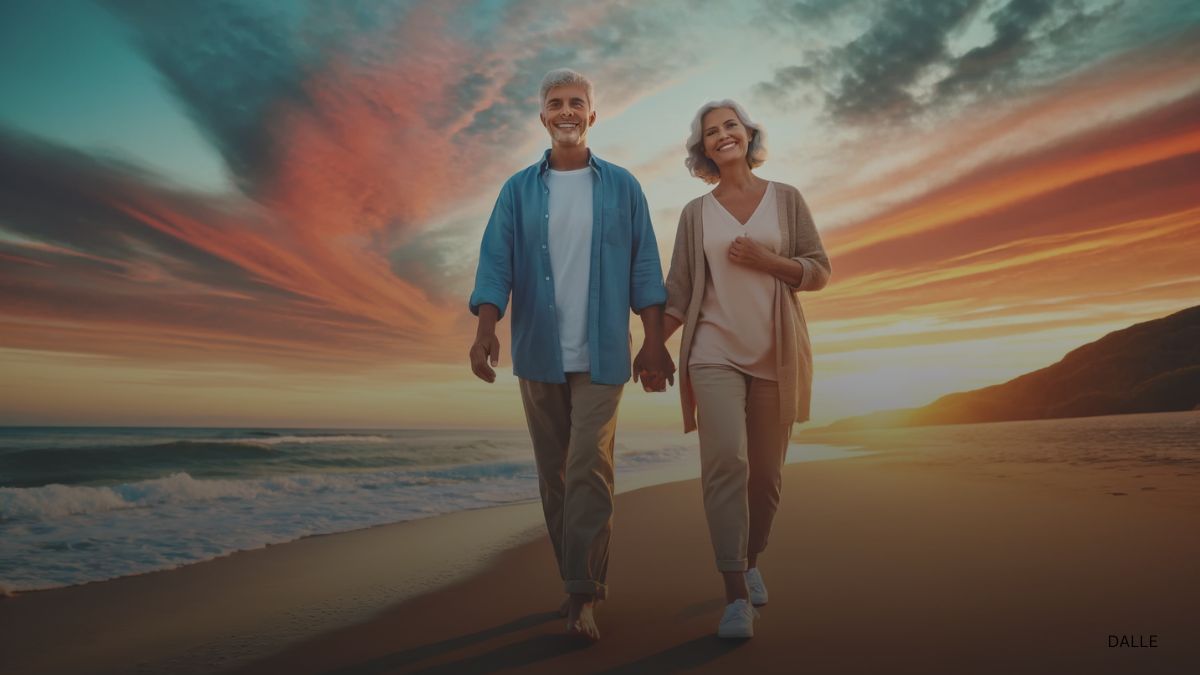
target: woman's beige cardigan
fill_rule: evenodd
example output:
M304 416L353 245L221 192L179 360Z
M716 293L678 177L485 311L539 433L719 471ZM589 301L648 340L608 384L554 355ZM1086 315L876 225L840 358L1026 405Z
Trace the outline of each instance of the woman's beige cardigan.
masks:
M804 423L809 417L812 375L812 352L804 316L796 296L798 291L817 291L825 286L831 273L831 266L806 204L796 188L775 182L781 231L780 253L800 263L804 270L801 283L794 287L778 280L774 318L776 356L782 418ZM679 387L683 412L685 433L696 429L696 405L687 368L692 343L701 308L707 272L703 242L702 196L688 203L681 214L667 282L668 297L665 312L683 323L683 331L679 362Z

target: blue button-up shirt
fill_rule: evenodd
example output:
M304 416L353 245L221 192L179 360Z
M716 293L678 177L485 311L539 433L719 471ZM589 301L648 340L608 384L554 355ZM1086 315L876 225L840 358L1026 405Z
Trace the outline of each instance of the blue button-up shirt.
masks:
M547 150L541 161L513 175L502 187L483 236L474 290L469 301L470 310L477 315L481 304L495 304L503 318L511 294L511 351L515 374L523 379L553 383L565 383L549 245L549 191L546 179L551 151ZM622 384L631 378L629 313L666 302L661 263L642 187L627 170L591 155L588 160L593 174L593 219L588 296L588 345L591 381L601 384Z

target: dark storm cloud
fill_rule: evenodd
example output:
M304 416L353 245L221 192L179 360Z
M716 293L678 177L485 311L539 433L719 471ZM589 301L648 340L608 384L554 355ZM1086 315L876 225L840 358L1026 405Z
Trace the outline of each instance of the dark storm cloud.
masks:
M980 4L979 0L940 0L922 3L891 3L876 22L866 33L833 52L830 60L839 72L826 103L835 117L854 118L879 115L890 117L907 115L917 109L917 104L908 90L928 67L945 59L947 38L950 32L971 16Z
M786 107L804 92L818 92L828 115L841 122L901 121L962 98L1001 95L1064 72L1098 56L1100 49L1081 54L1077 44L1122 8L1123 0L1092 8L1077 0L1011 0L994 7L978 0L927 1L889 3L871 17L871 24L857 37L839 46L806 52L801 63L777 69L772 78L757 85L755 91L764 98ZM806 26L804 22L827 21L846 16L825 2L786 3L784 14L798 31ZM993 32L988 42L956 56L949 51L949 39L965 30L980 11L989 11L985 18Z
M875 4L869 0L763 0L762 6L772 24L826 26L851 14L861 14L871 10Z
M770 81L757 84L755 88L756 92L771 100L787 100L791 98L798 88L808 85L815 85L820 83L817 67L805 65L797 65L784 67L777 70L774 78Z
M272 13L270 3L251 4L221 0L199 3L159 2L151 0L110 0L105 4L135 29L135 42L183 104L190 118L219 151L241 187L250 191L271 168L275 141L269 122L272 109L285 103L294 105L305 100L302 82L305 76L304 43L294 38L294 22L278 12Z
M1049 16L1053 4L1052 0L1014 0L987 17L994 30L994 39L988 44L974 48L952 61L952 73L938 82L936 91L943 95L956 93L964 90L983 86L997 74L1011 71L1023 57L1035 47L1029 38L1035 26Z
M170 205L172 212L207 221L229 217L212 198L185 193L155 182L153 177L119 160L90 155L0 128L0 228L32 242L81 254L53 257L66 276L73 267L101 268L119 274L130 269L151 265L167 269L173 277L234 292L263 292L271 289L249 278L242 269L187 242L159 230L129 214L129 208L148 201ZM12 266L8 273L19 273Z

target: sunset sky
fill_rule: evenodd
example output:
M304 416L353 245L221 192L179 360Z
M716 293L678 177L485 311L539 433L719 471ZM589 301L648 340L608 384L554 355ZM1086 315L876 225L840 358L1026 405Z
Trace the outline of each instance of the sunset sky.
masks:
M770 157L758 175L800 187L820 229L835 272L826 290L801 296L816 354L813 421L929 402L943 394L996 383L1056 361L1069 350L1119 328L1200 304L1200 3L1187 0L926 0L884 3L852 0L601 2L102 2L25 0L0 10L0 424L430 427L521 427L523 420L504 327L501 377L491 386L473 379L465 356L475 327L467 308L483 225L503 179L537 159L549 140L538 122L537 84L551 67L576 67L596 81L598 121L589 137L595 154L631 169L647 192L665 268L681 207L709 188L685 172L683 144L694 111L708 99L735 97L767 128ZM679 427L677 394L648 395L628 387L620 418L634 428Z

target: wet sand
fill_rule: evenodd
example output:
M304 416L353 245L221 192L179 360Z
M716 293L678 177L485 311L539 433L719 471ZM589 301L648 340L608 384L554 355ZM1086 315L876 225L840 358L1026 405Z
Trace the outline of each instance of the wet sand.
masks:
M4 672L210 672L236 664L242 673L1050 673L1193 673L1200 663L1200 584L1195 583L1196 560L1200 560L1200 513L1153 492L1115 497L1090 476L1065 473L1056 484L1041 466L1036 480L990 475L904 454L787 465L783 501L769 548L760 563L771 594L751 641L726 642L714 637L723 602L695 480L656 486L618 495L610 575L611 599L597 611L603 640L590 646L562 634L563 622L554 612L562 596L548 541L541 532L527 533L535 504L478 511L290 543L168 572L0 600ZM433 583L423 576L449 554L467 558ZM281 615L311 623L280 634ZM1110 634L1133 644L1154 642L1155 647L1108 647ZM62 654L65 644L83 645L74 657ZM421 580L430 591L414 595L410 584ZM473 538L491 548L473 554ZM509 532L496 554L496 532Z

